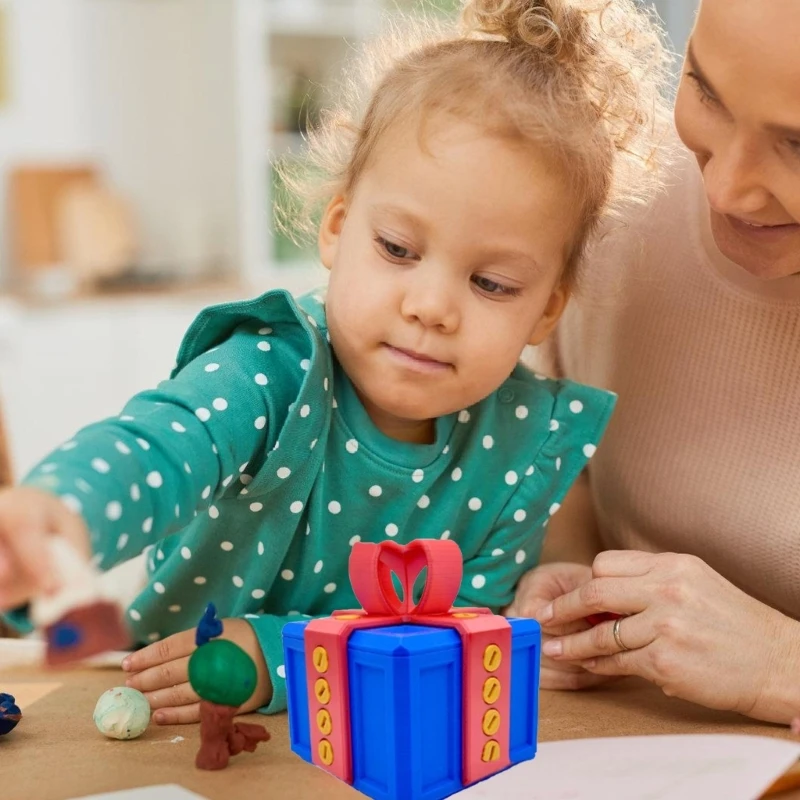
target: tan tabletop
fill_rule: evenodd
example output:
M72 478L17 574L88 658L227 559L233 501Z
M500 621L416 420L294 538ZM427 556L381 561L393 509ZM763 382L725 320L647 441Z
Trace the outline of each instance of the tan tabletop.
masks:
M62 687L25 708L23 720L11 734L0 738L0 797L4 800L58 800L148 785L175 783L213 800L232 800L256 798L322 798L332 800L364 796L295 756L289 748L286 714L270 717L251 715L243 719L265 723L274 737L252 754L244 753L234 758L227 769L213 774L196 770L193 763L199 739L199 726L150 727L137 741L112 741L99 734L91 719L95 704L102 691L125 682L118 669L89 669L54 673L27 666L0 671L0 692L8 683L39 682L63 682ZM693 733L736 733L789 738L788 728L757 723L733 714L714 712L661 695L660 691L638 680L627 680L590 692L542 692L540 704L540 741L606 736ZM800 790L777 795L782 800L799 800Z

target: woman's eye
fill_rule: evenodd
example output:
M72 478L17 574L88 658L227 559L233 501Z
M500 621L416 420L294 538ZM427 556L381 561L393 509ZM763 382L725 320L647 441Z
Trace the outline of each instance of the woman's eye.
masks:
M377 240L380 245L386 252L389 256L395 259L402 260L413 257L412 252L407 248L397 244L379 236Z
M699 95L701 102L702 102L712 107L718 107L720 104L719 100L711 93L703 82L696 73L690 71L686 73L687 75L692 81Z
M519 290L511 287L506 286L488 278L480 276L473 276L473 283L482 291L488 294L501 295L506 295L515 296L519 294Z

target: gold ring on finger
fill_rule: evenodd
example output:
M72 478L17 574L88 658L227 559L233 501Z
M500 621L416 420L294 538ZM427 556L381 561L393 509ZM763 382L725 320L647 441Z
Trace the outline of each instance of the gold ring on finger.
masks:
M622 640L621 635L621 624L624 618L620 617L621 618L616 619L613 625L613 629L612 630L614 639L619 648L621 652L629 651L631 648L627 647Z

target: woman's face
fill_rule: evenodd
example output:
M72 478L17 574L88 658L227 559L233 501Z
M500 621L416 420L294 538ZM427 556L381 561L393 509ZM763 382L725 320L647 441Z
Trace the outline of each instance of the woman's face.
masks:
M676 103L676 125L682 141L694 152L701 168L711 211L711 228L719 251L753 275L766 281L800 273L800 4L795 0L703 0L687 52Z

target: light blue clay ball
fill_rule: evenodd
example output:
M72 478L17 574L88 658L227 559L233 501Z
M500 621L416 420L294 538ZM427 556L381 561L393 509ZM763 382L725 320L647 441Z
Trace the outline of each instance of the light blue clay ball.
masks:
M141 735L148 727L151 712L149 704L145 696L137 690L127 687L115 687L104 692L100 697L96 705L93 716L96 727L101 733L110 738L121 739L133 739Z

